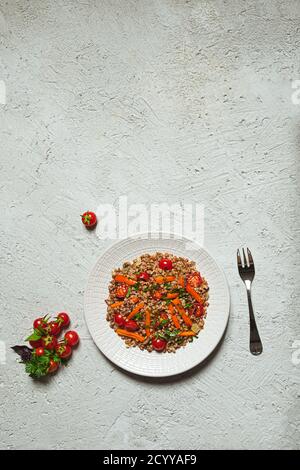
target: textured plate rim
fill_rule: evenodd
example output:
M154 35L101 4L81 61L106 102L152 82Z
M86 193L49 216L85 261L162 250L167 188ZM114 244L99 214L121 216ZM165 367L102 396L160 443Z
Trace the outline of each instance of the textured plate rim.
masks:
M159 378L176 376L187 372L207 360L218 345L222 339L226 331L230 314L230 307L231 303L229 285L223 269L219 265L207 249L190 239L172 232L173 233L157 232L145 232L141 233L135 233L130 236L114 241L104 248L93 265L88 277L85 287L84 296L84 316L86 325L95 345L104 356L113 364L120 369L124 370L134 375L152 378ZM224 305L226 302L226 311L224 308L224 326L222 330L216 338L204 357L191 362L188 367L185 367L181 370L169 372L156 373L136 371L125 365L121 365L113 358L103 351L93 333L93 329L89 325L87 301L87 293L90 282L94 275L94 273L97 269L98 264L104 255L115 246L122 242L141 239L148 239L159 240L160 238L163 240L174 240L178 239L190 243L196 248L203 251L213 262L216 268L221 275L223 280L226 294L226 299L224 299Z

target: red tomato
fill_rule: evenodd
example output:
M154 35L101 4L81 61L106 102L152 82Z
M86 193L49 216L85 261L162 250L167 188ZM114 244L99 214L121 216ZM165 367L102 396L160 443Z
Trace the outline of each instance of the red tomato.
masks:
M90 229L96 226L97 222L97 218L95 213L90 211L85 211L81 216L82 222L85 226L86 228Z
M58 322L60 323L62 327L66 327L68 326L70 322L70 318L68 314L64 312L62 312L58 314L57 317Z
M45 349L43 347L39 347L35 349L35 355L39 357L44 355L45 353Z
M115 314L114 318L114 322L119 326L124 326L125 322L125 318L120 314Z
M116 290L116 295L119 299L123 299L125 298L128 291L128 287L125 283L121 283L117 285Z
M33 327L34 329L38 329L40 328L45 329L47 327L47 323L44 318L40 317L40 318L35 319L33 323Z
M125 321L125 329L127 329L129 331L134 331L138 330L139 327L137 323L133 320L129 320Z
M54 350L57 345L58 342L56 337L55 336L47 335L42 338L42 341L43 347L49 350Z
M77 345L79 341L79 336L76 331L69 331L65 333L64 337L66 342L69 346L73 347Z
M56 349L56 353L58 354L61 359L68 359L72 354L72 350L71 346L61 343L57 345Z
M195 272L190 274L187 276L187 283L193 287L195 288L200 287L203 281L201 276L199 272Z
M164 340L160 338L153 338L152 341L152 345L155 350L159 352L160 352L164 350L167 344L168 343Z
M58 362L57 362L52 359L50 359L48 370L48 373L52 373L56 371L57 370L59 365Z
M137 277L138 280L143 281L148 281L150 279L150 275L146 272L141 272Z
M34 348L42 347L43 345L42 339L38 339L40 340L33 340L29 341L29 343L32 347L32 348L36 349Z
M47 332L51 335L55 336L59 334L61 330L61 327L59 323L60 322L52 321L48 323Z
M195 303L194 306L189 309L189 313L194 316L199 317L203 316L204 312L204 308L202 304L200 303Z
M172 261L166 258L162 258L159 262L159 268L165 270L171 270L173 266Z
M157 290L153 292L152 297L157 300L160 300L162 296L162 292L159 290Z

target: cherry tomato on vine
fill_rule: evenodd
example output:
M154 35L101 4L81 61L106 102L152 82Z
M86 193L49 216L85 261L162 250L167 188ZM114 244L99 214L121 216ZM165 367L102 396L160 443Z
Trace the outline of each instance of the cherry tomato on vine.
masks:
M69 331L65 333L64 337L66 342L69 346L73 347L77 345L79 341L79 336L76 331Z
M58 342L56 337L54 336L49 335L42 337L42 341L43 347L49 350L52 350L56 348Z
M57 370L59 366L58 362L57 362L52 359L51 358L49 362L48 373L52 373L56 371Z
M55 336L59 334L61 330L61 327L59 323L55 321L50 321L47 327L47 330L48 334Z
M65 312L62 312L57 315L57 320L61 325L61 327L67 327L70 323L70 319L69 315Z
M47 322L44 318L40 317L36 319L35 319L33 323L33 328L36 329L43 328L41 329L46 329L47 325Z
M39 357L43 356L45 353L45 349L43 347L39 347L35 349L35 355Z
M72 354L72 347L67 344L65 344L61 343L56 346L56 352L61 359L68 359Z

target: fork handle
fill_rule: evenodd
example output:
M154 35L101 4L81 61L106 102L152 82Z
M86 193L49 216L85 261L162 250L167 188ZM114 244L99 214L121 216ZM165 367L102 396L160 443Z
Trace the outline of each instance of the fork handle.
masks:
M262 343L259 335L256 323L253 309L251 296L251 292L250 288L247 288L247 295L249 311L250 325L250 352L254 355L258 355L262 353L263 349Z

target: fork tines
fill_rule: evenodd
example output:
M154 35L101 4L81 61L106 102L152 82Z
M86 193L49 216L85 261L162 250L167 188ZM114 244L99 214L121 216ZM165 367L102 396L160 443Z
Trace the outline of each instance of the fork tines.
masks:
M244 248L242 248L241 252L239 248L237 251L237 259L238 267L241 268L248 268L253 266L254 264L252 254L248 247L247 250L247 257Z

